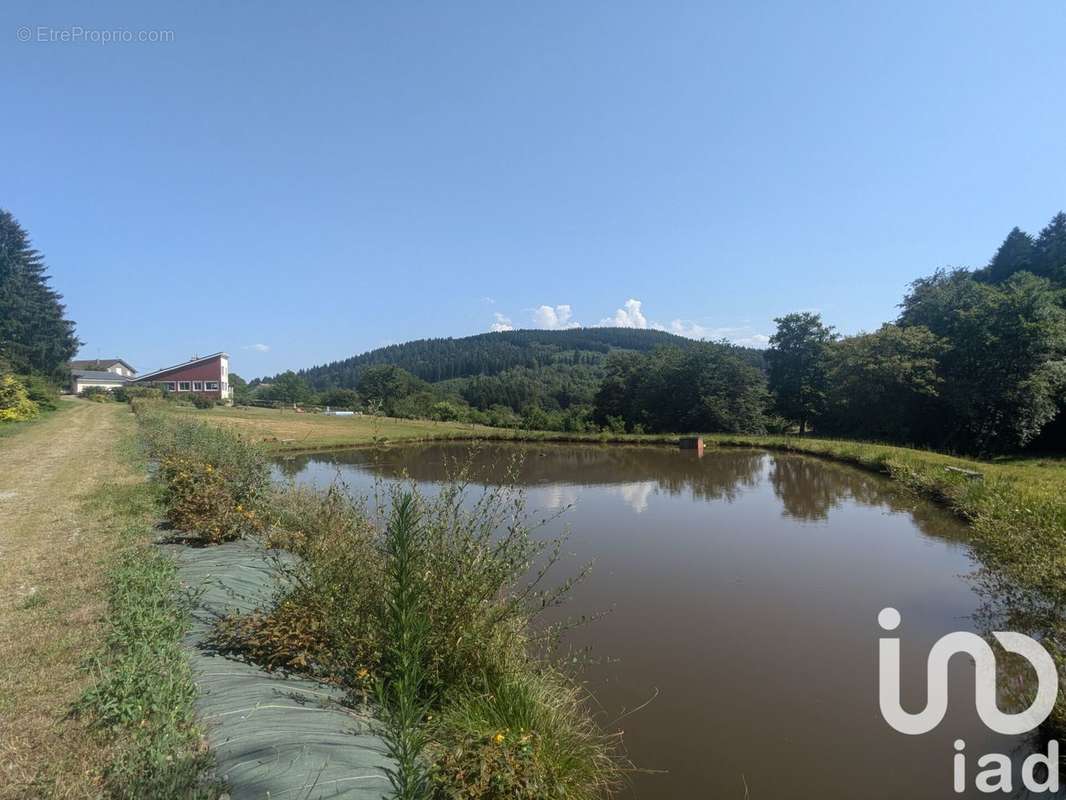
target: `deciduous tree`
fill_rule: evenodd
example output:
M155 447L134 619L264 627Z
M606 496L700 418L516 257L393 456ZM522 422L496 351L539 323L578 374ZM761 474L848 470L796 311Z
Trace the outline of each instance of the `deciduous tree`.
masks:
M809 422L822 414L826 406L829 385L828 370L829 345L836 338L832 327L824 325L819 314L805 312L790 314L774 320L778 327L771 339L767 358L769 366L769 387L779 414L786 419L799 424L801 434L805 432Z
M999 287L981 283L964 269L951 272L942 271L914 282L903 304L899 322L903 327L922 326L949 344L940 357L938 373L942 380L940 416L935 425L943 432L938 444L978 452L997 452L1022 447L1032 441L1057 412L1059 398L1066 376L1066 316L1050 283L1027 272L1017 273Z
M289 404L296 404L307 401L311 395L311 391L305 380L290 370L276 377L270 389L270 396L272 400Z

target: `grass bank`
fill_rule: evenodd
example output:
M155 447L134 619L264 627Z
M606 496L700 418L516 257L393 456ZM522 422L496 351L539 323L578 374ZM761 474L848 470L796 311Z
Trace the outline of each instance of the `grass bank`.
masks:
M371 704L397 767L391 776L397 797L442 800L492 800L502 798L591 800L609 795L622 776L618 737L600 732L581 687L558 664L549 645L559 631L534 628L535 614L559 601L571 582L546 590L541 571L533 582L528 577L532 564L553 564L563 544L536 536L544 521L530 519L522 493L502 488L471 497L460 480L428 499L408 487L396 487L378 502L351 499L343 491L271 486L264 451L226 426L213 426L163 404L139 403L135 405L149 450L160 466L156 473L170 520L187 535L206 545L253 534L298 556L276 562L278 592L269 607L222 621L215 644L270 668L299 672L343 687L353 708Z
M178 582L176 561L155 544L163 508L157 487L143 480L126 485L106 485L89 497L91 506L115 510L119 542L106 570L108 628L104 642L92 656L89 666L93 679L75 707L95 731L113 743L107 768L102 773L102 785L108 797L132 800L149 797L165 800L213 800L220 790L206 778L211 762L197 725L194 709L196 690L181 641L189 626L191 602ZM141 476L149 472L143 449L131 436L123 439L120 457Z

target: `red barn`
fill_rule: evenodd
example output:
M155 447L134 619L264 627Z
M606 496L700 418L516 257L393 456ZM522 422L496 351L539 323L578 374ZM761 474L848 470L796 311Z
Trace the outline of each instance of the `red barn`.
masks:
M228 380L229 371L228 354L220 352L204 357L197 357L185 363L161 369L138 377L128 382L132 384L159 386L176 395L186 394L197 394L222 400L228 400L233 396Z

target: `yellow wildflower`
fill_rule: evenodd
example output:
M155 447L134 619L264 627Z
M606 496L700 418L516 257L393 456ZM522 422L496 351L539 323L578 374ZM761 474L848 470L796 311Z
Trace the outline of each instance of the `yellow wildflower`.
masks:
M503 743L505 737L503 733L497 732L493 738L494 743L498 745Z

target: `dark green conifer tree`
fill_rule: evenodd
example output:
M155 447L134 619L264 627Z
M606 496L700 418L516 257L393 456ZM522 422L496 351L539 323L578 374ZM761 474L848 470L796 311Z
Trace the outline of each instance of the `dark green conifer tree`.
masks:
M981 277L992 283L1001 283L1017 272L1032 269L1032 263L1034 244L1032 237L1016 226L1009 233L993 257L986 270L982 271Z
M31 246L28 235L8 211L0 209L0 361L6 362L16 373L35 373L60 381L66 373L65 365L75 354L80 344L74 333L74 323L64 317L65 307L60 301L62 297L51 288L42 255Z
M1059 285L1066 284L1066 213L1059 211L1040 233L1034 245L1033 262L1032 271L1039 276L1048 278Z

